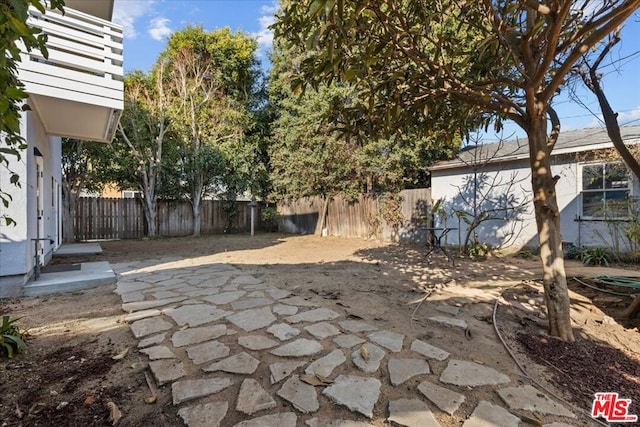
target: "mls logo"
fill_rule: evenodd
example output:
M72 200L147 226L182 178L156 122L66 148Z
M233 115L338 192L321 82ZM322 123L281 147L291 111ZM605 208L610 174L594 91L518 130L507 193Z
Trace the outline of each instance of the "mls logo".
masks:
M619 398L618 393L614 392L602 392L598 393L595 393L595 398L593 402L591 414L593 418L603 417L607 422L634 422L638 421L638 416L628 413L631 402L631 399L627 399Z

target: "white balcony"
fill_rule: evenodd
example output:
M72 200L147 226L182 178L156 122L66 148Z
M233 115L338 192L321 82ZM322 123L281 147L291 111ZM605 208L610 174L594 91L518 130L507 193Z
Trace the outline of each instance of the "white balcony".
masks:
M113 138L118 121L123 108L123 35L121 27L109 21L66 7L64 15L54 10L48 10L44 15L32 7L28 25L41 29L48 37L47 45L49 56L46 60L37 49L22 54L19 66L19 79L24 83L32 110L36 111L44 125L46 132L53 135L95 141L110 142Z

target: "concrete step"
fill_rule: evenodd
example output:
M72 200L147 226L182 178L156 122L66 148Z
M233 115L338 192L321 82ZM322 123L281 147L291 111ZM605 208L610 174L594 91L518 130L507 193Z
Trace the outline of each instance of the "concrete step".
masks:
M37 281L32 281L23 287L23 295L28 296L38 296L56 293L76 291L104 285L116 284L116 276L109 263L105 261L99 262L89 262L80 264L80 269L75 269L67 271L45 273L41 274Z

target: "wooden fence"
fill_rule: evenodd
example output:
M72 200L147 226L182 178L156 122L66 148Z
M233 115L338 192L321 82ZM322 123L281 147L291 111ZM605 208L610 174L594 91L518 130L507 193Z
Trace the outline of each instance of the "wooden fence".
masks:
M325 228L328 235L336 236L366 238L377 237L386 240L419 243L423 243L426 239L426 235L421 228L426 226L431 206L431 194L430 189L424 189L404 190L400 192L400 204L402 215L400 228L395 229L387 224L384 218L385 200L384 195L377 194L361 195L356 200L350 201L340 196L333 197L329 204ZM279 224L279 231L301 234L311 234L315 232L323 207L324 199L319 196L312 196L284 202L278 204Z
M143 207L142 200L136 199L83 197L78 200L75 222L75 240L94 240L140 238L146 235L146 224ZM193 228L192 206L186 201L160 201L158 205L157 228L159 235L165 237L191 235ZM201 234L211 234L224 232L227 224L227 219L222 209L221 202L216 200L203 200L201 204ZM250 211L249 202L238 202L238 215L234 217L230 227L234 231L250 231ZM256 230L261 230L265 228L260 217L260 205L256 212Z

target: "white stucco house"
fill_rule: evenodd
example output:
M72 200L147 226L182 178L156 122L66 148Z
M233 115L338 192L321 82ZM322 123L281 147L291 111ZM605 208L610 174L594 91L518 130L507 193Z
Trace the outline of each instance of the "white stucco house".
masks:
M0 222L0 297L20 294L21 287L32 278L36 264L45 265L61 243L61 136L105 143L112 141L123 107L123 28L111 22L114 0L66 0L65 14L49 9L44 15L32 8L28 24L41 29L48 37L47 47L50 55L46 60L38 50L22 53L19 68L19 78L25 85L30 111L23 113L20 132L28 145L19 161L9 156L10 168L20 176L20 187L10 185L8 168L0 167L0 186L13 197L8 208L0 207L0 215L11 217L18 224L9 226Z
M440 200L441 212L436 217L436 226L452 228L447 235L447 245L457 245L464 242L469 220L484 214L489 218L476 229L477 240L492 246L516 251L523 247L538 248L537 230L533 208L528 153L528 142L526 138L498 143L481 145L464 148L455 159L437 163L430 168L433 201ZM640 195L640 187L637 180L616 155L605 130L596 128L561 132L552 155L552 174L557 177L557 199L561 213L562 240L580 247L616 247L623 252L631 249L622 228L634 218L631 200ZM631 146L640 143L640 126L625 126L620 129L626 145Z

